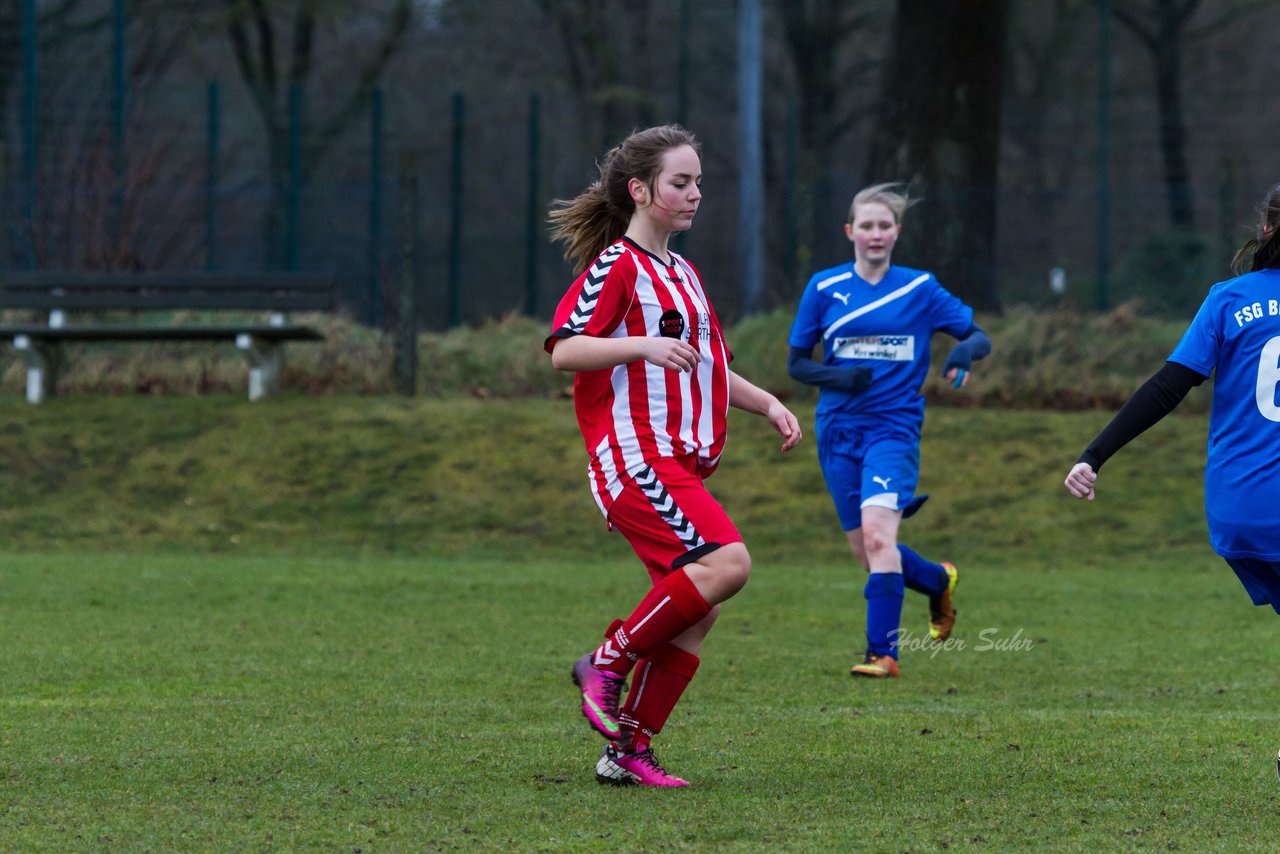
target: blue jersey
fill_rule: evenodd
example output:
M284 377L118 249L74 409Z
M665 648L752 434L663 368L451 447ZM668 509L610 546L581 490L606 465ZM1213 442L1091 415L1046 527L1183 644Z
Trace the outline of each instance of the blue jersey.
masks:
M1213 548L1223 557L1280 560L1280 333L1280 270L1274 269L1251 273L1214 285L1170 359L1208 377L1216 369L1205 475L1206 514Z
M929 371L932 333L942 331L959 338L973 325L973 310L943 288L929 272L891 265L880 282L871 285L855 272L853 261L815 274L805 288L789 338L790 346L810 350L820 341L823 346L823 360L826 365L870 368L873 377L867 390L856 394L822 388L816 413L819 420L838 415L871 415L918 427L924 415L924 401L920 391Z

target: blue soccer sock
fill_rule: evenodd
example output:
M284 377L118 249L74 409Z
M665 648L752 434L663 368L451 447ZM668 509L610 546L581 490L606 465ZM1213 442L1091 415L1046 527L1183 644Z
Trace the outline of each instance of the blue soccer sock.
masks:
M887 655L897 659L897 641L904 595L904 576L899 573L871 573L863 591L867 601L867 648L873 654L879 656Z
M942 595L946 590L950 581L945 569L939 564L927 560L906 546L899 544L905 587L932 597Z

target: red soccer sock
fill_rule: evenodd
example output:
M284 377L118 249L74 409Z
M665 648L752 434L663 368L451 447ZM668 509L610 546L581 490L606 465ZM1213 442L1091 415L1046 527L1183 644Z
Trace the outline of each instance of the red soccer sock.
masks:
M711 607L698 591L683 569L679 569L665 577L653 587L627 619L611 626L604 643L595 651L592 664L599 669L626 676L637 661L660 649L670 641L700 621L710 613Z
M696 672L700 661L699 657L668 643L662 648L639 662L633 675L629 694L621 710L620 719L623 731L622 742L632 751L649 745L654 736L661 732L672 711Z

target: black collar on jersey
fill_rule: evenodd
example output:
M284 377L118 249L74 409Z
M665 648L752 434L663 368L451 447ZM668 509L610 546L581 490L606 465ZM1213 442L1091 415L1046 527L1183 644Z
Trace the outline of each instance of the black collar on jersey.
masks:
M624 235L622 240L635 249L647 255L652 258L659 264L671 271L675 270L677 267L674 254L672 254L672 260L670 263L663 261L660 257L641 246L631 238Z

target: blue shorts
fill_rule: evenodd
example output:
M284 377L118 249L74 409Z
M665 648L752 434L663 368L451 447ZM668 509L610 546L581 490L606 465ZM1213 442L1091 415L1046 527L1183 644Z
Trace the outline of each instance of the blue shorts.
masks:
M1280 563L1256 558L1224 558L1232 568L1250 596L1255 605L1270 605L1280 615Z
M843 529L847 532L861 527L862 506L879 506L903 512L904 518L914 514L929 496L915 496L919 473L919 433L896 425L844 419L824 419L817 422L818 458Z

